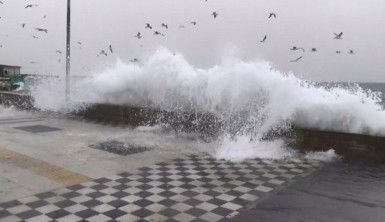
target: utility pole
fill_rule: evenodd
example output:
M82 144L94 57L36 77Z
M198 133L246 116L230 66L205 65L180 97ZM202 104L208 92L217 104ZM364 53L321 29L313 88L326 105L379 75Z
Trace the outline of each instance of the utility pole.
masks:
M66 80L65 91L66 101L68 102L70 99L70 73L71 65L70 61L71 53L70 55L71 47L71 41L70 37L71 25L71 0L67 0L67 23L66 42Z

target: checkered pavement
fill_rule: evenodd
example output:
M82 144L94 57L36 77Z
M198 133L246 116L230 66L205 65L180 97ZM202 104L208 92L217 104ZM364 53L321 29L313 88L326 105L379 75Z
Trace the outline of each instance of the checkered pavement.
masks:
M238 163L234 163L205 156L190 155L186 157L138 169L135 174L123 173L60 189L9 202L0 203L0 221L36 221L40 222L51 221L179 221L220 221L233 217L252 203L295 177L318 167L321 163L314 161L301 160L293 161L271 161L256 159Z

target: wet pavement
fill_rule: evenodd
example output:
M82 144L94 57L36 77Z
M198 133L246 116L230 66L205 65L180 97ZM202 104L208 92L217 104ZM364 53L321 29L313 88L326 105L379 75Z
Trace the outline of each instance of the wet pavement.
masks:
M369 222L380 222L384 221L385 215L385 165L368 165L338 162L328 164L319 170L308 176L301 178L285 189L265 200L260 202L255 208L242 213L231 220L241 222L246 221L284 221L288 222L307 221L328 222L332 221L351 222Z

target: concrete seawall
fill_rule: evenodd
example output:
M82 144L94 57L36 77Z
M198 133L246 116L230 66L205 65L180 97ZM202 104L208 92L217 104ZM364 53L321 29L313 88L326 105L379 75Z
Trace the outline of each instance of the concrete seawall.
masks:
M217 117L211 114L205 113L198 114L169 112L155 109L107 104L93 104L84 109L75 113L76 116L88 120L112 124L133 126L134 127L145 125L154 125L159 123L163 123L171 125L175 131L191 132L196 133L205 141L209 141L218 137L222 132L223 125ZM337 153L350 160L369 160L369 162L385 162L385 137L381 137L365 135L335 132L330 132L311 129L302 129L294 127L291 131L279 136L284 137L288 144L300 150L308 151L309 150L320 150L324 151L333 148ZM8 106L12 105L21 109L33 109L33 99L30 95L16 93L0 92L0 103Z

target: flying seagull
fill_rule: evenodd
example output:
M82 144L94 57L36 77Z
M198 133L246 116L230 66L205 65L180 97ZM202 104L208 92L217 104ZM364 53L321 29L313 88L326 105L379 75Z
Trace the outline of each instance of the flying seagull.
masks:
M48 33L48 29L39 28L35 28L35 30L42 32Z
M81 48L82 50L82 42L78 41L77 43L80 50Z
M316 48L312 48L311 51L313 52L317 52L317 49Z
M154 31L154 35L159 35L163 36L165 35L161 33L158 31Z
M267 35L263 36L265 37L259 42L264 43L266 41L267 37Z
M139 61L139 59L135 58L134 59L130 59L129 62L134 63L140 62Z
M29 4L25 6L26 10L28 8L36 7L40 6L37 4Z
M161 26L167 29L168 29L168 25L164 23L162 23Z
M145 28L152 29L152 26L148 23L147 22Z
M139 39L143 38L142 37L141 33L139 32L133 37L135 37Z
M112 54L113 54L113 50L112 45L109 45L109 49L111 53Z
M290 50L294 51L301 50L304 52L305 52L305 49L301 47L299 47L293 46Z
M107 52L105 50L101 50L98 55L98 56L101 55L108 56Z
M219 14L218 14L215 10L212 14L215 19Z
M340 34L334 33L335 36L334 39L342 39L343 32L338 33Z
M31 36L35 39L40 39L38 36L33 35Z
M60 50L56 50L57 55L58 54L62 54L62 51Z
M197 23L196 21L192 21L189 23L195 26Z
M350 49L348 53L351 54L355 54L354 51L355 50Z
M342 52L338 50L338 51L335 52L338 54L340 54Z
M301 59L302 59L303 56L301 56L295 59L290 61L291 62L297 62Z
M268 16L269 19L273 17L274 17L275 20L276 18L276 14L271 12L270 14L269 12L269 18Z

